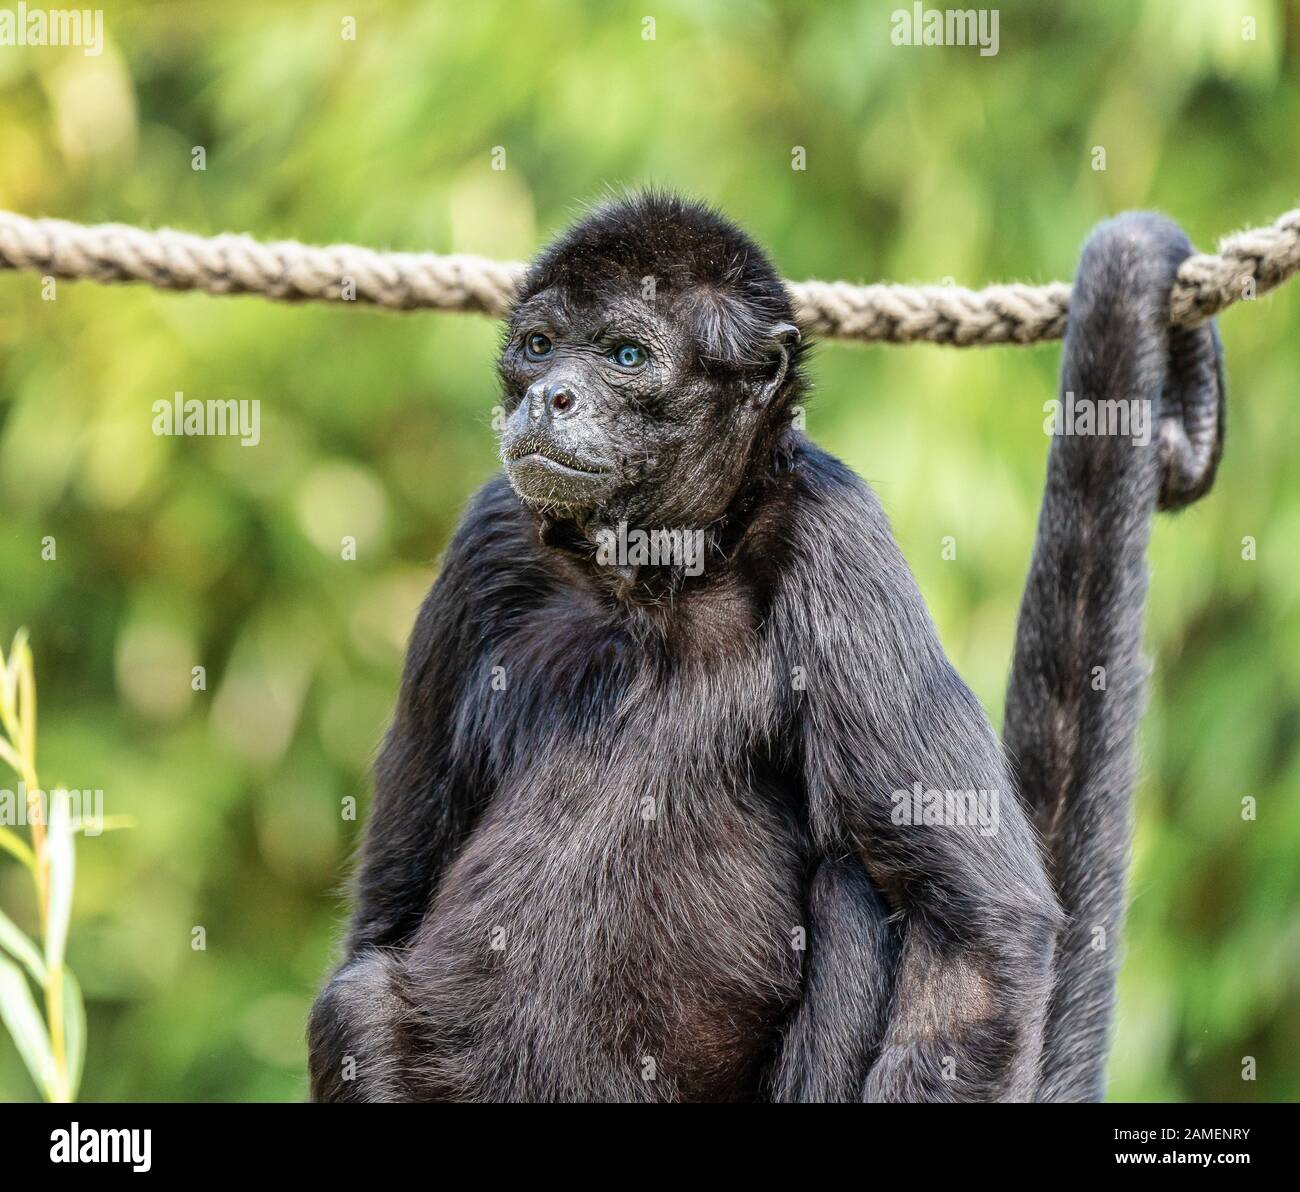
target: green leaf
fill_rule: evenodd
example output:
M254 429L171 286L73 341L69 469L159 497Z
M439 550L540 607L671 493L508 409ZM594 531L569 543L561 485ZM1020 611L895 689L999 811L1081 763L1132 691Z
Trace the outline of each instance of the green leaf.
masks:
M11 829L0 825L0 848L9 852L29 869L35 870L35 857L30 847Z
M95 826L97 830L94 834L99 834L133 828L137 826L135 817L131 815L103 816ZM86 826L82 819L75 819L72 825L73 832L85 832Z
M22 777L25 773L22 760L16 751L7 739L0 737L0 761L4 761L15 773Z
M4 650L0 648L0 714L7 720L11 717L15 709L17 693L17 676L19 639L16 635L14 645L6 661Z
M0 956L0 1016L33 1080L47 1100L54 1100L55 1066L47 1030L22 970L10 960Z
M20 630L21 644L15 639L14 655L18 658L18 715L23 739L13 742L20 750L29 766L34 765L37 712L33 656L24 631Z
M76 1100L84 1065L87 1038L85 1005L80 987L72 972L65 968L63 972L64 986L64 1026L68 1075L68 1100Z
M0 910L0 947L24 964L38 984L44 985L47 971L46 966L37 947L4 912Z
M27 637L25 629L20 629L16 634L7 660L0 675L0 717L16 739L12 742L16 746L21 746L22 742L17 739L19 692L20 683L19 674L23 659L23 654L27 646ZM4 658L0 653L0 662Z
M45 962L50 969L61 966L63 962L71 912L75 871L75 857L70 816L70 796L64 788L49 792L49 820L47 829L46 854L49 864L49 894L45 936Z

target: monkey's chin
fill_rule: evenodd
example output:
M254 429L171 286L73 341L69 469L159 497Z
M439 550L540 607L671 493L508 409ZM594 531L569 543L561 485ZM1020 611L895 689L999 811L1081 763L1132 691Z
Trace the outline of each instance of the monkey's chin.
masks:
M540 509L577 512L590 511L600 506L608 496L611 488L611 478L608 473L577 469L540 454L531 454L505 462L506 474L514 490L524 501Z

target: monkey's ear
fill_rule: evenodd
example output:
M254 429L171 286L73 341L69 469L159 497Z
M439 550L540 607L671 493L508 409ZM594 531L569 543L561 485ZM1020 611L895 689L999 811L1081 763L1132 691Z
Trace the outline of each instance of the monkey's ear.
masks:
M760 407L765 406L778 394L786 379L789 367L791 349L801 343L801 333L793 324L782 322L773 326L769 332L771 371L765 379L755 387L753 397L754 404Z

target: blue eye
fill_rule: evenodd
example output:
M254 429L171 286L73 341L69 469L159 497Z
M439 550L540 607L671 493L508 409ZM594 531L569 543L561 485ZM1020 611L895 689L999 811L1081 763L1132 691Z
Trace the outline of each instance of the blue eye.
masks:
M526 338L525 345L527 354L531 357L544 357L552 351L552 344L548 337L540 333L532 333Z
M612 354L613 360L621 367L630 369L640 367L646 360L646 351L638 345L631 343L625 343L616 347Z

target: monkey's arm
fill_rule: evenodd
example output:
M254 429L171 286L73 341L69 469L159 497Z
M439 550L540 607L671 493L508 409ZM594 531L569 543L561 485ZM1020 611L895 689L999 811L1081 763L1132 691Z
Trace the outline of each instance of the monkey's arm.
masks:
M355 905L342 963L316 1002L308 1028L312 1093L317 1100L368 1100L400 1098L395 1061L404 1009L399 952L417 930L439 879L472 826L487 787L482 760L459 740L458 707L467 682L476 680L483 634L475 596L486 582L495 545L493 519L503 501L499 480L478 494L443 559L438 578L424 602L411 635L395 715L376 764L374 798L355 886ZM356 1075L342 1074L349 1058Z
M355 907L346 947L348 957L370 947L394 948L407 942L421 922L437 880L468 832L484 780L475 759L461 756L456 743L456 706L474 670L481 639L470 603L477 580L472 571L475 539L470 518L446 553L437 581L423 603L412 632L394 717L376 762L374 796L355 888Z
M813 456L804 472L811 498L799 561L776 607L773 629L791 668L802 667L803 690L795 693L811 829L823 854L857 856L896 914L901 941L894 995L884 1039L865 1086L866 1099L922 1101L985 1100L1031 1096L1049 987L1051 958L1060 919L1032 830L1017 801L998 743L977 702L945 658L918 591L870 491L825 456Z

